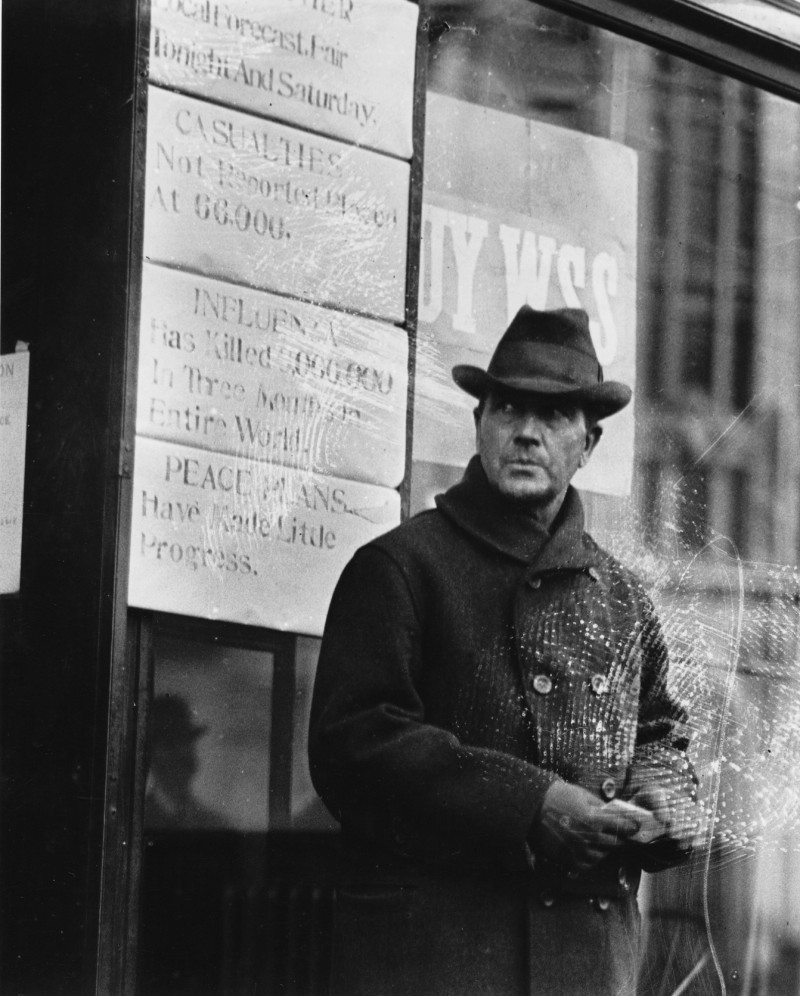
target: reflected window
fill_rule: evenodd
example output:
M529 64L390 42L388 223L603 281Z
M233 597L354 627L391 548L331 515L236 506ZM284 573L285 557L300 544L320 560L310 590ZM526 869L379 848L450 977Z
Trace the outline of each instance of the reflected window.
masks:
M254 628L159 614L152 635L152 697L149 710L144 820L145 830L139 930L139 992L148 996L193 996L238 992L322 992L327 971L336 825L310 786L306 749L310 697L319 641Z
M145 829L266 831L269 824L269 763L274 661L273 653L165 636L160 643L150 723L150 747L145 806Z

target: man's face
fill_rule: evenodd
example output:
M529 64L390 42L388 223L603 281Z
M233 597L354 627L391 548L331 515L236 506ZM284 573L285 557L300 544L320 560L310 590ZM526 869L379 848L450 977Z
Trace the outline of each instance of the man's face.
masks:
M481 412L476 411L476 446L485 472L491 485L505 497L531 506L557 509L575 472L586 463L601 434L599 426L588 428L584 412L580 409L540 395L493 391L487 395Z

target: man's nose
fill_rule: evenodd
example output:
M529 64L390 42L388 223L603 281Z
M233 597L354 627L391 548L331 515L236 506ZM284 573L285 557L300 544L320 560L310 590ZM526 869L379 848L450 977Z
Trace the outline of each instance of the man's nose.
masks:
M518 439L526 441L535 442L541 441L542 435L542 422L538 415L531 412L520 417L517 423L515 435Z

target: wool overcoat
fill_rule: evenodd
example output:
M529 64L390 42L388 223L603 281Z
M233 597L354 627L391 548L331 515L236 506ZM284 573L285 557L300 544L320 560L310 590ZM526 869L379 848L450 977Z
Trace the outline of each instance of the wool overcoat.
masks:
M476 457L460 483L437 499L437 505L359 550L341 576L329 609L314 692L309 746L312 779L324 802L342 824L345 860L337 896L332 990L335 996L518 996L596 996L634 994L639 918L635 895L642 866L652 871L682 859L692 835L697 784L687 757L687 717L667 688L668 657L653 606L639 581L586 534L579 495L571 488L549 534L494 494ZM603 798L630 798L643 786L657 784L667 793L673 818L671 831L652 844L621 847L592 871L577 877L537 855L529 842L545 793L556 777L583 786Z

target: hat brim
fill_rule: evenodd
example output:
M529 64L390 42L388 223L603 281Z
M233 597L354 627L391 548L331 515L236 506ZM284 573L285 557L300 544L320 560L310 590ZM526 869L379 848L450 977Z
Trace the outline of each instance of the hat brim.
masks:
M455 366L452 371L453 380L460 388L479 400L491 389L503 389L567 400L576 405L590 408L597 417L603 418L618 412L630 402L632 395L631 388L620 382L608 381L585 387L576 388L562 381L544 377L510 377L498 378L477 367L463 364Z

